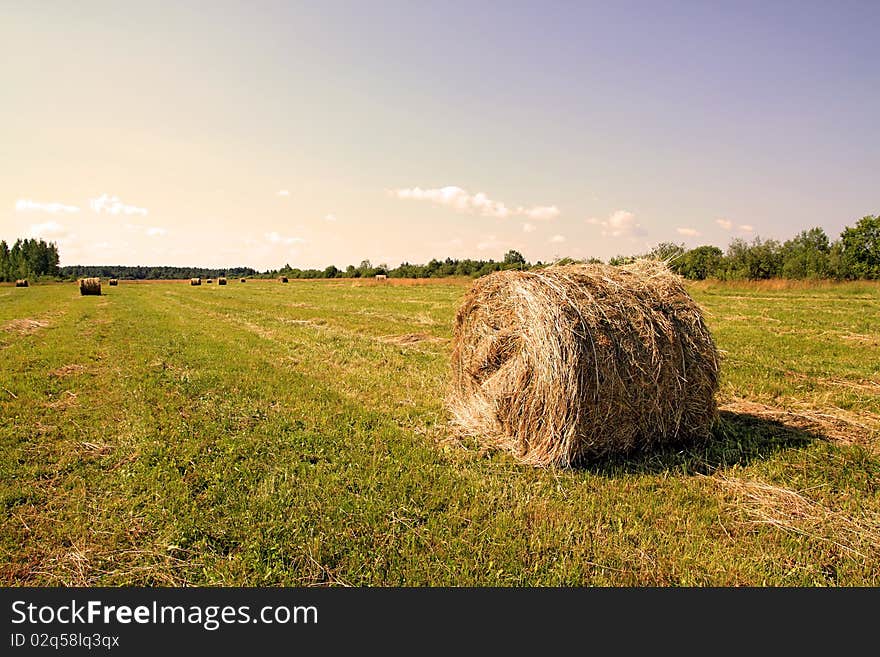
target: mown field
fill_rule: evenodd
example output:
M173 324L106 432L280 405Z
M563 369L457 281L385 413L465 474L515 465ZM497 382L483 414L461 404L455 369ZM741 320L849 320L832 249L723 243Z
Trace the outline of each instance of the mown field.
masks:
M880 286L864 283L809 285L693 284L724 357L720 421L709 445L612 460L568 471L532 469L453 437L443 408L453 312L469 281L457 280L405 285L333 280L237 283L197 287L177 282L105 286L101 297L80 297L74 283L0 288L0 585L880 585Z

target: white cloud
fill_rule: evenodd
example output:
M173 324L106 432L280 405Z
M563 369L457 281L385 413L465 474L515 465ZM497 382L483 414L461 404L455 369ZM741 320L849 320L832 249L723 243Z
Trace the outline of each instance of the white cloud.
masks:
M754 231L754 227L752 225L742 224L738 226L738 230L742 231L743 232L750 233Z
M495 250L500 248L500 243L497 239L495 235L489 235L476 244L476 248L480 251Z
M553 206L536 206L524 211L523 215L531 219L541 221L550 220L560 215L560 211L555 205Z
M290 195L290 194L289 190L284 189L286 190L280 190L275 194L278 196L282 197L286 197Z
M698 231L692 228L682 227L678 227L676 230L678 234L685 236L699 236L700 234Z
M162 237L168 234L167 229L160 227L148 227L146 230L146 235L150 237Z
M325 215L324 220L324 221L329 222L335 222L337 221L337 217L333 214L329 214Z
M587 223L603 227L602 236L619 237L633 237L642 234L641 226L635 220L635 214L631 212L623 210L617 210L604 220L593 218L587 219Z
M529 223L524 223L523 222L522 227L523 232L528 233L535 232L536 228L533 224Z
M557 206L535 206L528 208L521 206L510 208L503 202L490 199L483 191L472 195L466 190L457 186L447 186L442 188L424 189L418 187L399 189L391 191L391 195L399 199L408 200L428 201L440 205L451 207L457 211L502 219L512 216L523 216L535 220L550 220L561 214Z
M62 225L54 221L50 221L43 223L31 225L29 233L30 232L31 237L49 239L58 238L67 234L67 229Z
M275 231L272 231L264 234L265 239L269 242L273 244L291 245L305 242L304 238L294 237L290 237L284 236Z
M97 213L107 213L115 215L123 214L126 215L147 215L149 211L145 208L122 203L119 197L103 194L100 196L90 200L90 207Z
M558 234L552 236L549 240L549 242L554 243L562 243L566 241L566 240L565 236Z
M46 203L34 201L30 199L20 199L16 201L15 208L17 212L47 212L52 214L63 213L75 213L80 211L80 207L54 202Z
M731 230L733 226L732 222L730 220L722 219L717 219L715 223L725 230Z

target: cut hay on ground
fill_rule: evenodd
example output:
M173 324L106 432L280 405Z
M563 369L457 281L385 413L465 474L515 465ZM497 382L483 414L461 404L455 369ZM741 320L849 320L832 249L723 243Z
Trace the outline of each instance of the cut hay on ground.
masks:
M224 277L219 277L217 281L218 283L218 285L227 285L227 279Z
M457 312L453 334L452 387L447 404L461 431L513 452L522 462L537 465L566 466L592 458L625 453L667 443L708 437L717 415L715 396L718 386L719 356L699 307L687 293L680 279L662 263L644 260L622 267L602 265L567 265L526 272L506 270L475 281Z
M15 287L19 288L28 287L29 287L29 283L27 279L19 279L15 281Z
M202 282L200 277L194 277L190 279L190 285L193 286L199 286L203 283Z
M288 283L288 278L283 276L278 278L281 283Z
M118 284L118 279L112 278L108 280L110 286L117 286Z
M94 277L90 277L88 278L83 278L79 280L79 290L81 295L101 295L101 283L100 278Z

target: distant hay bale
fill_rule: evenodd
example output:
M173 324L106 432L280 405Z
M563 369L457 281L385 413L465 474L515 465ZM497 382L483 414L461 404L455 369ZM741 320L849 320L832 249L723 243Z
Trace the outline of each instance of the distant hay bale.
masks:
M227 285L227 279L224 277L219 277L217 280L218 285Z
M247 281L247 279L245 278L241 278L240 281L240 283L246 283Z
M79 290L81 295L101 295L101 282L99 277L89 277L87 278L83 278L79 280Z
M209 278L206 281L207 284L211 284L213 283L213 279Z
M387 275L385 274L376 274L375 277L376 280L385 280L387 279Z
M466 433L513 452L523 462L535 465L568 466L582 461L692 439L708 438L717 414L715 396L718 386L719 356L700 309L686 291L681 279L660 262L641 260L623 267L600 265L566 265L531 271L501 271L476 280L458 310L453 333L452 382L448 405L456 424Z
M279 277L279 281L282 283L288 283L288 278L284 276L280 276L282 277Z
M112 278L108 280L108 282L110 286L117 286L118 284L118 279Z
M203 283L200 277L194 277L190 279L190 285L193 286L199 286Z
M29 283L27 279L19 279L15 281L15 287L20 288L29 287Z

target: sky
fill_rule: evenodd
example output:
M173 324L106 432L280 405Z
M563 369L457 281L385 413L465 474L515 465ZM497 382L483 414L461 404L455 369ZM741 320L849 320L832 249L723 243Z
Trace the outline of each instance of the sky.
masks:
M517 249L530 261L640 253L661 241L726 246L733 237L787 239L806 227L821 226L833 238L864 215L880 213L880 56L875 45L880 3L819 2L388 2L1 2L0 10L0 238L39 237L59 243L62 263L272 268L359 264L423 263L434 257L501 259L508 249Z

